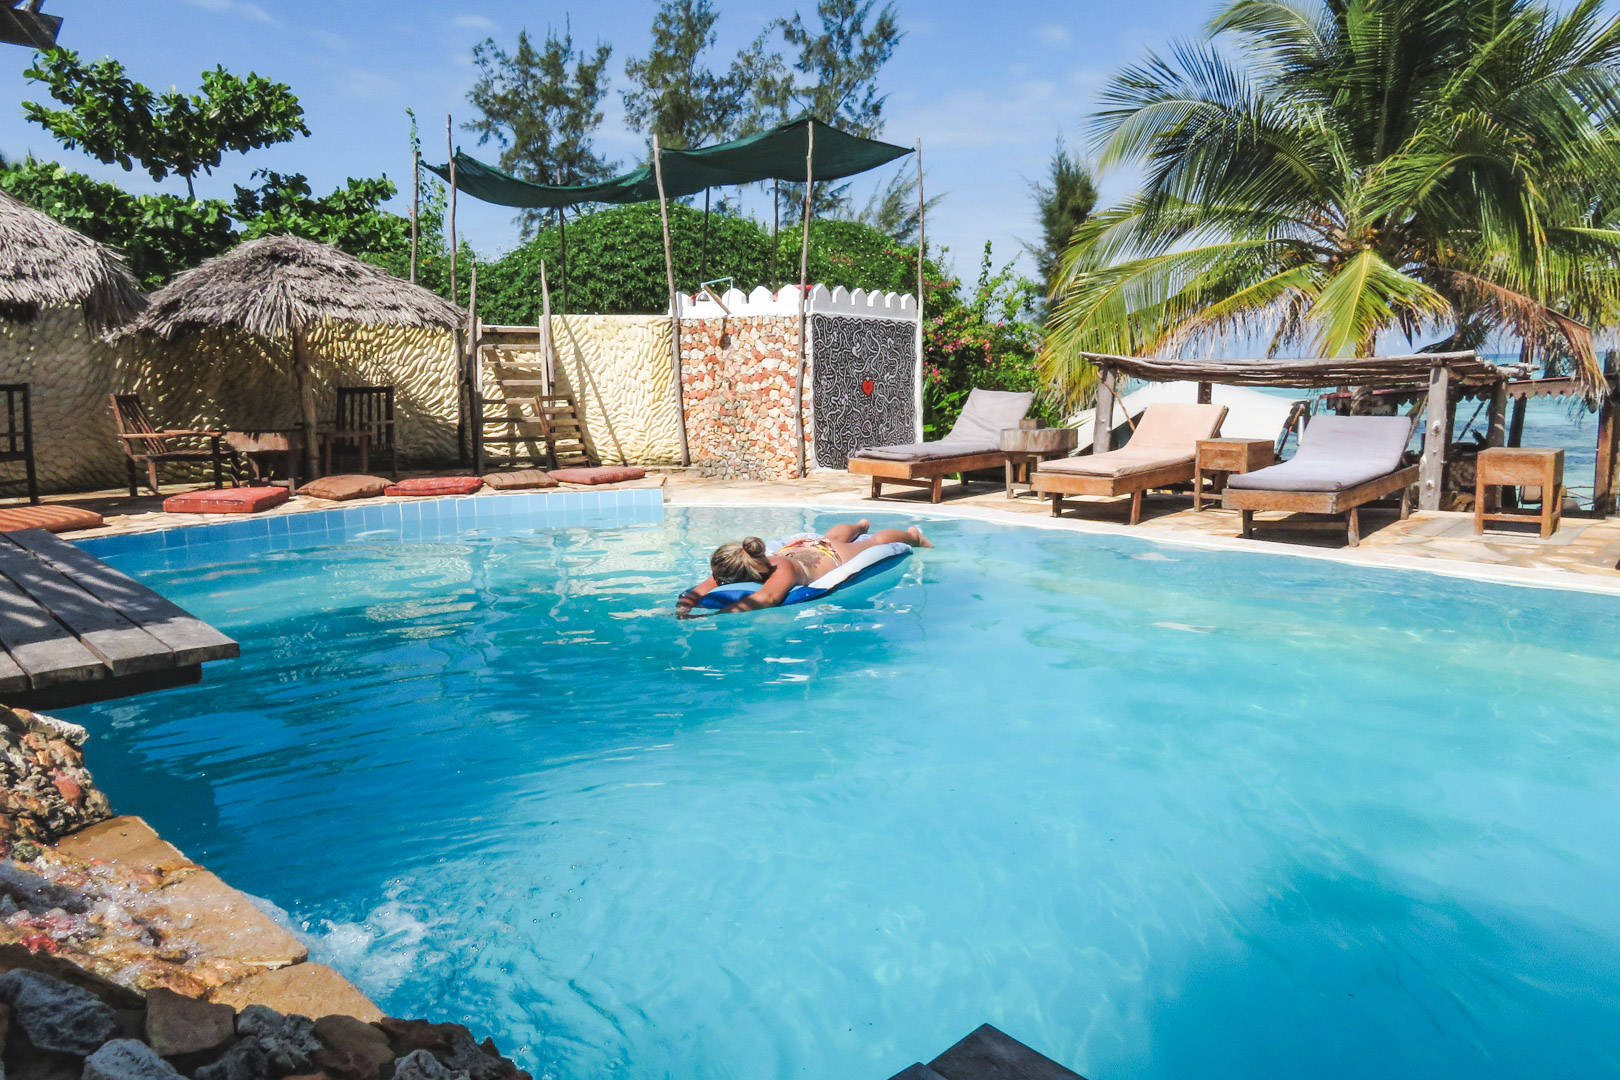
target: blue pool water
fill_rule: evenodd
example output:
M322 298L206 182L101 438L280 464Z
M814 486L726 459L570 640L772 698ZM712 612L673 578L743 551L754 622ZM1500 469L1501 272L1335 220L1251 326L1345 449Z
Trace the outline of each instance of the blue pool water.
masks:
M1096 1080L1137 1078L1601 1076L1620 1070L1620 728L1615 709L1618 601L1250 553L1215 553L1061 532L942 520L927 527L939 546L907 561L901 572L799 608L681 623L667 613L720 540L825 526L831 514L672 509L660 522L411 543L355 538L313 549L162 560L113 555L150 584L242 640L242 659L209 666L202 685L71 711L94 732L89 761L120 810L141 814L190 855L274 905L392 1014L461 1018L542 1077L842 1078L879 1080L989 1021Z

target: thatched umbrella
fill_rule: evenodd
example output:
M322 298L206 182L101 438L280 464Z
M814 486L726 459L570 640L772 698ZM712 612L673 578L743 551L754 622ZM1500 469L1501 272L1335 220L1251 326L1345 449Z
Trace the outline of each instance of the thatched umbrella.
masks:
M291 236L272 236L249 241L180 275L153 296L146 311L117 335L144 334L171 341L195 331L239 329L269 341L290 337L305 440L306 470L314 476L316 416L313 386L305 340L307 329L323 322L453 330L464 324L465 315L445 299L328 245Z
M26 322L32 320L43 306L81 306L89 322L102 327L118 324L139 311L144 301L137 284L115 252L0 190L0 317Z

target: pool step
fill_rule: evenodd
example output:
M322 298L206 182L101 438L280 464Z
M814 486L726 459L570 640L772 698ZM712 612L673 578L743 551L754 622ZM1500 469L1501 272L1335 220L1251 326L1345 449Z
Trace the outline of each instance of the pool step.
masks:
M915 1063L889 1080L1085 1080L1080 1076L986 1023L927 1064Z

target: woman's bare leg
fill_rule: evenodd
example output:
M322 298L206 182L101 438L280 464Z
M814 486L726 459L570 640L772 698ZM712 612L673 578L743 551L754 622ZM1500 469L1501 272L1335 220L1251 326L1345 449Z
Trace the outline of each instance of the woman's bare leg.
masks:
M824 534L825 538L835 543L852 543L859 539L869 529L869 521L864 518L853 524L840 524L830 527Z
M917 526L912 526L905 530L893 529L881 530L852 543L834 541L829 538L842 560L846 561L858 553L872 546L898 542L907 544L913 547L933 547Z

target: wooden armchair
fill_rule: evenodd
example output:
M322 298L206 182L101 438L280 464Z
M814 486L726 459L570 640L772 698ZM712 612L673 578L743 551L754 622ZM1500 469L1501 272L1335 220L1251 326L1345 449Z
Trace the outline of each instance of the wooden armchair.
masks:
M344 445L357 450L360 472L368 472L370 454L386 452L389 460L389 477L398 480L397 453L395 433L394 386L379 386L339 387L336 392L336 415L333 429L322 433L322 471L329 476L332 472L332 461L336 451Z
M168 463L191 463L212 461L215 489L223 487L223 468L228 459L231 468L233 487L237 482L238 476L234 451L222 445L224 430L192 429L158 429L137 394L113 394L110 398L119 440L126 457L130 496L138 495L138 464L146 467L149 487L154 495L159 494L158 465ZM206 440L209 448L183 448L174 446L170 440Z
M29 502L36 505L41 502L37 480L31 419L30 383L0 384L0 392L5 398L4 428L0 428L0 462L20 461L24 464Z

